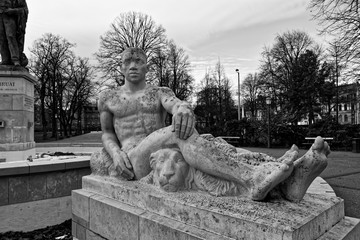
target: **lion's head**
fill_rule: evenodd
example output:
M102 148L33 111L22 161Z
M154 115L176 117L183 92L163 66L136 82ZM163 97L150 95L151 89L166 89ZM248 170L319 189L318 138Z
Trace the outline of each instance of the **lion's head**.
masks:
M158 186L164 190L170 192L174 192L185 187L185 180L188 174L189 170L189 165L185 161L182 155L179 150L175 149L161 149L151 154L150 159L150 164L153 171L153 178L152 180L154 185Z

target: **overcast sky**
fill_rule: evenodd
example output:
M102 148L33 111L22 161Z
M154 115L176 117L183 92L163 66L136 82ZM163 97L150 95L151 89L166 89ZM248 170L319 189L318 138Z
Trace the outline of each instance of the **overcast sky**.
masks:
M213 67L219 58L225 69L226 74L231 80L232 84L236 89L237 79L236 68L240 69L242 81L247 74L256 72L259 66L260 55L264 47L272 45L277 34L281 34L289 30L301 30L306 32L319 43L323 41L322 37L317 36L317 26L315 21L311 20L310 12L307 8L309 0L105 0L101 1L87 0L27 0L29 11L25 46L27 55L29 54L28 48L45 33L51 33L62 36L71 42L77 44L75 51L78 56L94 59L93 54L99 50L100 36L110 29L110 25L121 12L138 11L150 15L156 23L163 26L169 39L173 39L177 45L185 49L190 58L193 68L192 72L197 81L204 77L207 67Z

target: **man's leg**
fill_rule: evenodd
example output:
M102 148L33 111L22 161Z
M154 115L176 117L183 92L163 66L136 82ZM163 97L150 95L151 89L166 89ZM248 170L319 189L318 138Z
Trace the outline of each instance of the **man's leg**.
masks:
M4 23L3 16L0 16L0 47L1 61L2 59L1 64L5 65L9 65L11 62L11 58L6 37L6 35Z
M132 164L136 179L139 179L145 176L151 171L149 158L151 153L163 148L178 147L187 163L191 166L203 172L219 178L235 182L247 188L252 193L251 197L255 200L262 200L272 188L276 186L290 175L293 167L293 162L297 155L297 149L292 149L288 151L287 156L282 162L266 162L256 166L247 163L241 160L241 154L234 156L228 155L218 148L213 141L209 141L203 138L196 132L186 140L182 140L176 137L170 126L156 131L151 134L146 138L136 147L127 153Z
M139 180L149 174L151 170L150 163L150 157L151 153L155 152L160 149L167 148L173 148L178 146L175 134L172 130L171 126L157 130L149 135L144 139L134 148L128 151L127 154L131 162L133 170L135 175L135 179Z
M297 146L293 146L281 159L281 161L270 161L272 160L276 160L264 154L248 153L237 154L233 156L224 154L224 152L217 148L213 142L207 140L196 134L194 134L186 140L179 140L179 147L186 161L193 167L208 174L227 180L235 182L250 190L252 200L261 200L265 198L269 191L287 178L291 173L293 169L293 161L296 159L298 152ZM257 161L249 162L247 158L249 156L256 156L260 158Z
M15 19L12 17L4 17L4 25L6 33L6 36L8 44L8 48L10 52L12 63L15 65L20 65L20 57L17 39L16 34L17 25Z

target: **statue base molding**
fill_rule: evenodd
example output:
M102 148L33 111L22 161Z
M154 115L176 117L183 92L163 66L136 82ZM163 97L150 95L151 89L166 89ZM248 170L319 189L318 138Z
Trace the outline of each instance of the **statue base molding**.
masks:
M294 240L303 239L353 239L360 234L360 220L344 216L344 201L338 197L321 194L307 193L301 202L295 203L280 199L270 199L265 202L257 202L237 197L213 197L206 193L191 191L187 191L171 193L165 192L153 186L137 181L120 181L112 178L90 175L83 178L83 189L72 191L73 235L76 239L84 240L88 239L199 239L290 239Z

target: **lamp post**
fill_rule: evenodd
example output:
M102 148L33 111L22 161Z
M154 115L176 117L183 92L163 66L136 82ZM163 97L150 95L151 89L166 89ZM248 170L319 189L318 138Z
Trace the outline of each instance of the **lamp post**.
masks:
M268 136L267 147L269 148L271 147L271 143L270 128L270 112L271 98L269 97L267 97L266 100L267 109L268 113Z
M241 107L240 92L240 74L239 69L234 70L237 72L238 76L238 119L240 122L241 118Z

